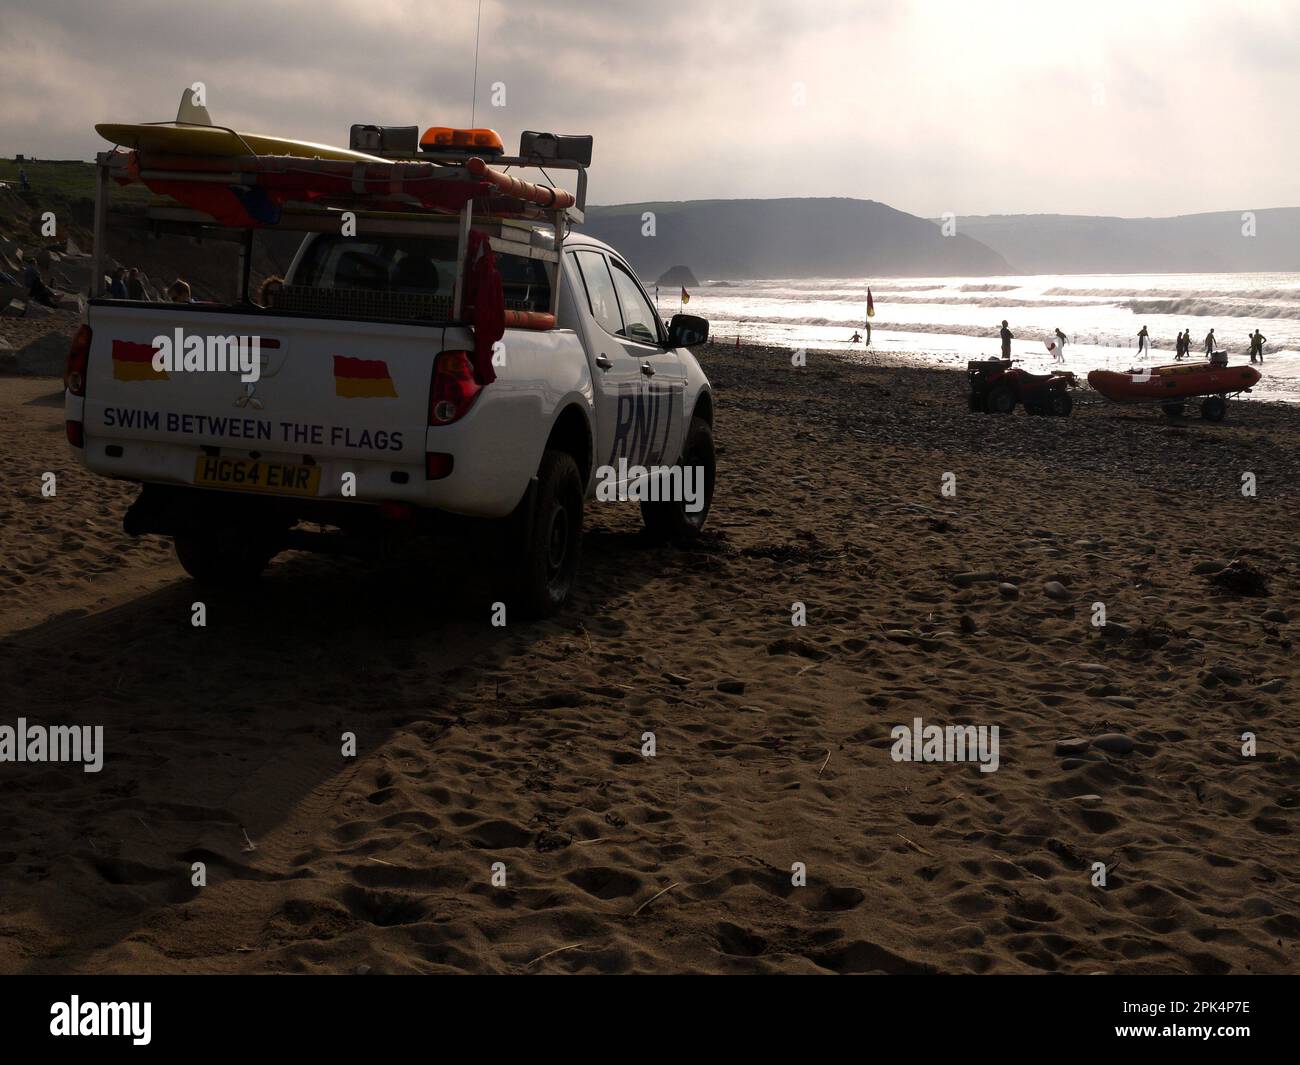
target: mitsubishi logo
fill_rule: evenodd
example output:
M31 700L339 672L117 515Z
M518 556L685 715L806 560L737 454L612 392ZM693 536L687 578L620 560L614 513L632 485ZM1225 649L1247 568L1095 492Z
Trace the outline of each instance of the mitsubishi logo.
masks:
M237 398L234 405L240 408L250 408L256 410L260 410L264 409L264 403L255 395L256 389L256 382L245 383L243 391Z

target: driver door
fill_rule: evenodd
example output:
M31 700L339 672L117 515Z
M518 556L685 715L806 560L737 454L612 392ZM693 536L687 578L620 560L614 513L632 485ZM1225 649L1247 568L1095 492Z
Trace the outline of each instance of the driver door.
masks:
M672 465L680 458L684 440L685 369L675 351L667 347L665 330L656 311L631 269L616 256L610 254L607 258L625 324L621 334L625 350L638 360L643 379L645 415L643 466Z

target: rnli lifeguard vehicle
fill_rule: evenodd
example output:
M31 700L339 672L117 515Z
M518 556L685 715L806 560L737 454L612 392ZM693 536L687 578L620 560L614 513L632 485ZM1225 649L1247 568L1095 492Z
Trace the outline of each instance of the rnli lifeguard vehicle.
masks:
M353 126L348 149L241 132L212 124L207 111L184 100L176 122L98 126L115 149L98 154L93 283L88 313L68 356L65 399L66 437L83 464L96 473L142 485L123 522L129 534L171 536L182 566L199 581L222 584L254 577L281 549L364 550L452 534L463 545L491 545L483 559L527 614L553 614L568 600L577 572L585 500L596 496L639 501L647 530L661 537L692 537L702 529L714 488L713 395L691 348L707 340L708 322L682 313L664 323L628 261L613 248L573 231L583 221L592 138L525 132L513 157L490 129ZM237 292L222 302L140 302L109 298L103 273L105 228L108 223L233 242L241 249ZM305 235L272 304L254 303L249 291L254 233L264 228ZM111 213L110 192L115 184L141 184L157 196L143 213ZM700 489L692 500L646 490L654 470L669 473L659 484L686 484L691 470ZM519 174L570 173L576 191L528 180ZM233 350L247 361L214 369L200 354ZM465 554L441 553L459 570Z

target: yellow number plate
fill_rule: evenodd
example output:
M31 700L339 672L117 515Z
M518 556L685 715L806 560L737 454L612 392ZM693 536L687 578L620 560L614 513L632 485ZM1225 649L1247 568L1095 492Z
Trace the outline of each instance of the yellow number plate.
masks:
M196 462L194 484L200 486L291 495L317 496L320 474L320 467L261 460L200 456Z

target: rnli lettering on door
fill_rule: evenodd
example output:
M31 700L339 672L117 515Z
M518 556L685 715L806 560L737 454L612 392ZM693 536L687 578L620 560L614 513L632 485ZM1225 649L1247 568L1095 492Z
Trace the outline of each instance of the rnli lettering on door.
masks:
M632 464L649 465L660 464L668 445L674 415L675 393L671 387L651 384L645 387L624 384L620 386L617 402L615 431L609 461L612 466L622 457Z

